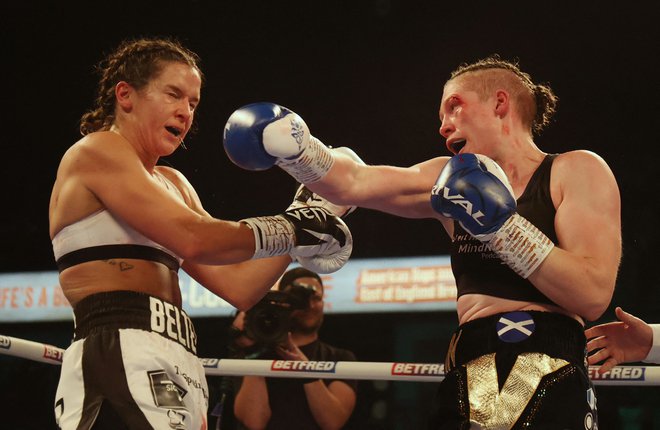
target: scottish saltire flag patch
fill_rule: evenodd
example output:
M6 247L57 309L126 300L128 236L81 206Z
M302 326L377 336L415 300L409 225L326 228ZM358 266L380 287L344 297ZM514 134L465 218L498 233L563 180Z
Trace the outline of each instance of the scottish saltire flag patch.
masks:
M516 343L526 339L535 331L535 323L531 315L525 312L518 311L507 313L501 316L496 325L497 334L499 339L508 343Z

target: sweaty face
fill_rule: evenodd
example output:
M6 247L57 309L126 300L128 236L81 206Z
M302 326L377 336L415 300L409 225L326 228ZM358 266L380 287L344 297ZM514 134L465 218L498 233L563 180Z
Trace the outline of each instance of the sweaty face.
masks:
M184 63L177 63L171 62L165 64L161 73L152 79L145 88L137 92L133 106L135 114L139 122L139 134L147 146L148 150L152 151L157 155L169 155L180 145L191 127L194 117L195 110L200 101L201 83L201 77L196 69Z
M477 153L486 155L491 152L491 146L496 143L499 132L498 118L495 111L497 102L494 95L483 101L476 92L467 88L463 80L456 79L448 82L445 86L439 112L439 118L441 122L440 133L446 140L446 146L453 154L464 153Z
M315 287L316 290L314 294L309 300L308 308L304 310L297 310L292 313L293 331L308 334L318 331L322 325L323 319L323 310L324 306L323 297L323 288L317 279L310 277L303 277L295 279L295 282Z

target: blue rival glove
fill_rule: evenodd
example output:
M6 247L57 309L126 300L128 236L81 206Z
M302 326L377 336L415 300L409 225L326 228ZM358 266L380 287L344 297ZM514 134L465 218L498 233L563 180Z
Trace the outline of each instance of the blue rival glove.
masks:
M288 109L273 103L260 102L241 107L232 114L225 125L223 137L224 148L229 158L237 165L247 170L265 170L276 164L293 176L299 182L305 184L316 182L326 174L332 166L334 159L331 150L311 135L307 126L300 116Z
M431 193L431 204L434 210L446 217L454 219L470 234L477 239L488 244L492 251L513 270L523 278L529 277L542 263L554 247L554 243L542 232L525 218L516 213L517 206L513 191L503 170L491 159L482 155L465 153L457 155L450 159L440 173Z
M448 162L441 172L432 191L431 203L435 211L447 217L457 220L466 231L476 238L482 241L489 241L492 236L516 211L516 202L513 191L503 170L491 159L482 155L468 154L455 155Z

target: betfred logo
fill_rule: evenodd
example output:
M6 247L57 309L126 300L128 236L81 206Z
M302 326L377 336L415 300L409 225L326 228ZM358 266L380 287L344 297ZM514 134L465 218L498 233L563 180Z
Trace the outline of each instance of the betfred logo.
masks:
M337 362L325 361L298 361L278 360L274 360L271 365L271 370L278 371L291 371L314 372L334 373Z
M590 379L595 380L616 380L639 381L645 380L645 367L621 366L617 366L611 370L602 374L602 375L598 373L596 368L590 366L588 371Z
M0 348L6 349L10 349L11 345L11 339L5 336L0 336Z
M63 353L60 349L50 346L45 346L44 349L44 358L57 361L62 362L63 357Z
M440 364L416 363L393 363L392 370L392 375L401 375L424 376L430 375L435 376L444 376L444 365Z

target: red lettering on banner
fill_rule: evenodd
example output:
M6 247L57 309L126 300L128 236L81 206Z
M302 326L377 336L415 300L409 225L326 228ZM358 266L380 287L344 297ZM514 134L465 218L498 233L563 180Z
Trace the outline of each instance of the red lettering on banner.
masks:
M25 297L24 306L27 308L31 308L33 304L33 288L31 287L27 287L25 293Z
M19 308L17 294L20 289L19 287L13 287L11 291L11 308Z
M356 303L410 303L455 301L456 297L456 290L455 281L449 265L441 265L437 266L391 268L383 269L362 269L357 284Z
M41 290L38 301L38 306L40 307L44 307L48 306L48 298L47 291L46 287L42 287Z
M7 288L2 288L0 291L0 308L4 308L6 302L8 290Z
M62 290L59 286L53 288L53 295L51 299L48 287L39 287L27 286L23 287L17 286L9 287L0 288L0 309L4 308L19 309L29 309L35 307L71 307Z

